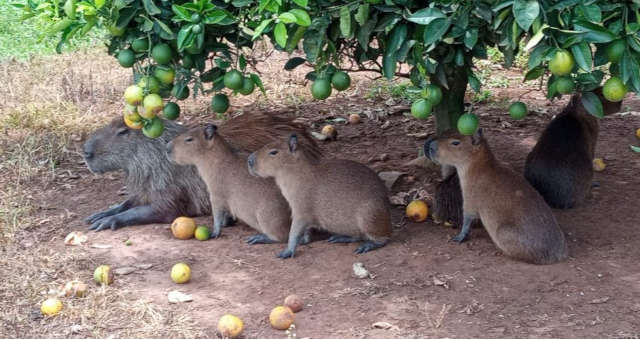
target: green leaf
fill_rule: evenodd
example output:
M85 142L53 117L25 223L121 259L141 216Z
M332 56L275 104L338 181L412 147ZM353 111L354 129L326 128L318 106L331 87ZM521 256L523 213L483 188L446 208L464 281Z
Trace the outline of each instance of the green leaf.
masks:
M421 25L427 25L436 19L441 18L446 18L446 16L441 10L434 8L425 8L416 12L410 16L407 20Z
M195 35L192 31L192 29L193 25L186 25L188 26L183 26L178 33L177 39L177 43L178 51L183 51L183 50L192 46L195 40Z
M468 30L465 32L464 43L465 47L470 50L474 47L478 40L478 30L479 29L475 28L474 29Z
M296 17L296 23L301 26L305 26L306 27L311 25L311 19L308 13L305 11L301 9L292 9L288 12L292 14Z
M279 15L279 20L285 24L295 23L297 20L296 16L293 14L288 12L284 12Z
M311 63L315 63L321 51L324 44L326 33L327 28L330 22L327 17L317 17L313 19L312 23L309 27L304 34L303 39L303 49L306 55L307 60Z
M582 20L575 20L574 23L574 29L578 31L585 32L584 41L591 43L605 43L610 42L616 39L616 35L611 32L603 26L595 24Z
M382 61L383 63L383 74L386 78L390 80L394 77L397 65L397 63L395 53L391 53L389 54L385 54Z
M534 48L531 52L529 56L528 65L528 69L531 70L541 64L545 55L549 54L547 53L553 48L549 46L544 44L541 44Z
M50 26L47 30L47 34L52 35L53 35L68 28L73 22L74 21L68 18L66 18L61 20Z
M287 52L291 52L295 49L297 48L299 41L303 38L304 34L307 29L307 27L303 26L298 26L294 33L290 38L287 43L286 50Z
M571 46L571 50L575 60L578 66L583 70L589 72L591 71L593 62L590 45L585 42L580 42L582 43L575 44Z
M373 12L375 13L367 20L365 24L359 28L356 34L356 38L363 50L367 51L369 47L370 38L372 33L376 26L377 22L377 12Z
M217 24L228 18L231 18L229 12L222 10L214 10L214 11L207 13L203 20L203 23L209 25Z
M477 93L479 93L481 88L481 84L479 80L473 72L469 70L468 73L468 82L470 87Z
M129 7L123 9L119 12L119 16L117 21L116 22L116 26L120 28L125 28L137 13L137 8Z
M180 19L184 21L191 21L191 15L188 10L184 7L177 5L172 5L172 10L176 16Z
M277 23L274 29L274 37L278 45L279 45L284 48L286 45L288 35L285 24L282 22L278 22L280 23Z
M251 79L254 83L254 84L258 86L258 87L265 96L266 96L266 92L263 84L260 78L257 74L253 73L249 75Z
M238 59L238 66L240 70L244 72L246 68L247 64L247 62L243 54L241 54Z
M631 79L633 72L633 68L638 68L638 65L633 55L626 49L620 61L620 74L622 82L627 83Z
M369 15L369 5L370 4L366 3L360 5L355 15L355 19L357 23L361 26L363 26L367 20Z
M154 18L154 20L162 30L166 32L169 36L175 36L175 34L166 24L159 20Z
M524 79L525 82L531 80L536 79L542 76L545 72L545 68L540 66L537 66L526 73Z
M349 7L345 5L340 10L340 23L339 23L341 34L344 37L349 37L349 36L351 32L351 13Z
M406 24L402 24L394 27L394 28L391 32L387 41L385 54L389 54L397 52L405 41L407 34L408 28Z
M604 116L603 107L601 102L597 95L592 92L583 92L581 96L581 102L584 108L591 114L599 118L603 118Z
M308 3L308 0L293 0L294 3L301 7L307 7Z
M156 15L161 13L161 11L155 4L153 0L143 0L143 4L146 12L151 16Z
M640 153L640 147L635 146L631 145L630 146L630 147L632 151Z
M442 37L448 30L451 24L450 20L447 18L439 18L430 22L425 29L424 34L424 41L425 45L429 45L438 41L442 38Z
M544 31L547 27L550 27L546 24L543 24L536 34L534 34L528 42L525 47L525 50L528 50L536 46L544 37L545 36Z
M528 31L534 21L538 16L540 12L540 8L539 4L537 0L515 0L512 8L515 19L517 23L524 31Z
M106 0L94 0L95 7L98 9L102 8L104 5Z
M268 20L263 20L256 28L252 37L252 40L254 40L262 34L262 33L266 28L273 20L274 19L266 19Z
M305 63L306 61L306 59L301 57L292 57L294 58L290 58L286 63L285 62L284 69L288 71L292 70L297 67Z

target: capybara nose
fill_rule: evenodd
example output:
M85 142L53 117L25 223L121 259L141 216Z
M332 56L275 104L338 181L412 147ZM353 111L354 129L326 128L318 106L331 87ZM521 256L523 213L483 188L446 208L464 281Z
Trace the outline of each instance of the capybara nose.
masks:
M248 157L248 161L247 161L249 168L253 168L255 165L256 156L255 153L253 153Z
M173 146L173 145L172 141L168 141L170 142L167 142L166 147L166 151L167 153L171 153Z
M84 158L88 160L92 159L94 157L94 153L93 152L85 151L83 153Z

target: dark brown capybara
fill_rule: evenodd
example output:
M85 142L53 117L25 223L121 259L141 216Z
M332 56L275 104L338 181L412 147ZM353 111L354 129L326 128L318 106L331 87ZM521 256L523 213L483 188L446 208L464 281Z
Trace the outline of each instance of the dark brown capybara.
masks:
M531 263L540 264L549 264L567 259L568 251L565 237L550 209L540 194L519 174L502 164L495 158L479 128L473 136L465 136L451 132L425 142L425 154L437 163L455 167L459 177L463 199L463 224L460 232L453 240L462 243L469 235L472 222L479 218L495 244L509 257Z
M287 141L274 142L251 154L248 159L249 171L254 175L267 178L273 178L291 207L292 221L287 248L278 255L281 259L293 257L300 238L311 227L329 232L333 234L328 241L334 243L343 243L364 241L354 252L363 253L382 247L387 243L392 232L390 206L385 185L371 169L364 165L350 160L330 159L319 159L308 152L306 148L298 144L297 136L293 134Z
M114 118L110 124L93 132L83 146L84 158L91 172L102 173L120 170L125 170L128 195L126 200L111 208L94 214L87 218L89 229L98 231L109 228L116 229L124 226L154 223L169 223L178 216L199 216L211 214L208 191L205 184L199 176L195 167L178 165L168 160L166 152L166 144L188 128L171 121L165 121L165 131L159 138L153 139L145 137L140 130L130 129L124 123L122 118ZM289 117L265 113L246 113L227 120L220 125L219 131L233 147L251 152L266 144L295 132L305 137L308 145L315 145L313 139L306 133L303 125L295 122ZM232 216L226 215L224 225L232 223Z

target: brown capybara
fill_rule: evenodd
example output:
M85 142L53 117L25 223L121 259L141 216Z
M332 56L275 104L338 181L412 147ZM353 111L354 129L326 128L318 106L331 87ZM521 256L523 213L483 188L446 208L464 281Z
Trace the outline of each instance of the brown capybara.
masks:
M247 159L246 154L242 154L229 145L223 137L216 133L217 127L211 123L203 127L196 127L180 134L170 142L166 146L169 159L178 164L195 166L200 176L204 181L208 189L214 223L211 236L216 239L220 234L226 211L261 233L248 239L249 244L263 243L286 242L291 221L289 205L280 192L273 179L260 178L250 175L246 165Z
M449 132L436 139L431 139L425 142L425 154L434 161L444 165L454 166L459 176L463 199L463 224L460 232L453 240L462 243L468 236L472 222L479 218L493 241L507 256L530 263L541 264L549 264L564 260L569 255L564 235L550 209L540 194L519 174L502 164L495 158L479 128L473 136L463 136L457 133Z
M277 256L281 258L289 258L294 256L298 241L305 231L312 227L334 234L328 240L333 243L342 243L364 241L355 252L362 253L382 247L387 243L392 230L391 224L390 205L387 194L387 189L378 176L369 168L362 164L348 160L328 160L315 157L307 151L305 147L298 144L297 136L293 133L287 141L274 142L251 154L248 159L249 170L253 175L266 178L273 178L291 207L292 221L287 248Z
M537 143L527 157L525 165L524 176L531 184L544 198L549 205L554 208L564 209L571 208L583 202L589 195L592 187L593 169L592 164L599 131L599 122L597 118L587 112L582 103L580 94L575 94L563 111L552 120L542 133ZM620 111L621 102L609 102L602 95L601 88L595 91L601 101L606 115Z
M167 160L166 143L188 129L171 121L165 121L165 131L159 138L153 139L145 137L140 130L128 128L119 116L106 126L99 129L92 133L83 147L84 159L91 172L100 173L122 170L126 173L127 199L114 207L94 214L87 218L89 229L99 231L107 228L116 229L124 226L154 223L169 223L178 216L198 216L211 214L209 197L206 186L193 166L181 166ZM234 147L251 152L268 143L294 132L303 135L313 151L314 142L301 124L293 122L291 118L264 113L246 113L224 121L220 126L219 131ZM227 217L224 224L232 224L232 217Z

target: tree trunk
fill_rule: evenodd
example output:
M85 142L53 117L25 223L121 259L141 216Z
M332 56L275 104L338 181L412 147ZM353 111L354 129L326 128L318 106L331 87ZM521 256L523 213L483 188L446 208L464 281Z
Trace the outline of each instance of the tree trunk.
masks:
M464 99L468 81L467 71L466 67L455 67L446 71L447 77L448 89L433 76L432 82L440 87L443 95L442 100L435 108L434 113L436 120L437 135L441 135L445 130L457 128L457 120L464 112Z

